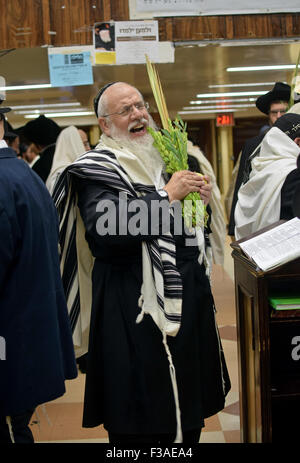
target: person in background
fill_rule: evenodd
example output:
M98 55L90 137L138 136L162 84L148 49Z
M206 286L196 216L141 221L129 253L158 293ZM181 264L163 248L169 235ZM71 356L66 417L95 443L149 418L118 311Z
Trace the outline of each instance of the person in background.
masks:
M200 148L188 140L187 146L190 169L209 176L211 184L212 184L211 197L209 204L211 209L211 221L210 225L211 233L209 234L209 238L211 246L212 256L212 262L215 264L223 265L224 261L224 250L226 234L225 214L222 202L221 194L217 184L215 175L212 167L209 161L201 151Z
M236 175L234 188L230 187L232 192L232 198L230 210L228 229L228 235L234 237L234 231L235 225L234 216L238 192L245 179L245 175L248 176L251 168L251 164L248 160L252 154L259 150L260 145L267 131L271 128L278 118L287 112L288 108L288 104L290 99L291 87L287 84L280 82L276 82L272 90L261 96L256 100L256 107L264 114L268 116L268 124L261 129L260 133L256 136L247 140L240 154L238 162L238 170L236 171Z
M56 144L51 171L46 181L46 185L50 193L52 193L55 184L62 171L70 164L76 160L79 156L91 148L90 147L87 135L82 129L77 129L73 125L62 130L59 135Z
M248 181L242 185L238 193L238 199L235 211L235 239L241 239L257 231L282 219L288 220L294 217L293 206L292 207L294 193L299 184L300 179L296 167L297 159L300 152L300 115L289 112L277 120L265 136L262 142L259 155L252 160L252 169Z
M42 115L37 118L29 122L23 127L22 134L28 142L35 144L39 154L40 158L32 165L32 169L41 177L44 182L46 182L50 172L52 165L56 141L61 129L54 121Z
M206 255L204 230L175 230L174 221L182 224L181 200L191 191L199 192L205 204L209 202L212 187L208 178L187 170L174 173L170 179L164 171L165 166L147 130L147 126L156 127L141 94L135 87L123 82L113 82L102 88L93 103L102 133L99 144L68 167L61 175L54 190L53 197L61 219L61 253L63 275L73 277L64 279L70 310L82 315L82 310L92 306L89 334L83 423L83 427L94 427L103 423L111 443L198 443L205 418L223 409L230 382L215 318L215 312L208 274L209 270ZM163 207L162 214L151 213L153 207ZM136 217L136 200L142 213ZM146 229L140 229L140 222L147 223ZM82 327L82 317L75 326Z
M40 159L40 156L35 144L34 143L30 143L25 154L25 158L30 167L32 168L35 163Z
M14 150L8 147L3 139L4 131L4 114L9 108L0 108L0 379L0 443L33 443L33 437L29 425L32 414L37 406L62 396L65 392L65 380L75 378L77 374L70 324L60 273L58 249L58 226L57 213L51 197L42 181L25 162L18 159Z

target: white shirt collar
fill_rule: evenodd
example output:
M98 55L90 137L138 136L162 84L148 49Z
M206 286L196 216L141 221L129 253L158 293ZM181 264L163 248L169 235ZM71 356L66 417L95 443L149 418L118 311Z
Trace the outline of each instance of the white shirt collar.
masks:
M3 148L7 148L8 146L5 140L1 139L3 140L0 140L0 149Z

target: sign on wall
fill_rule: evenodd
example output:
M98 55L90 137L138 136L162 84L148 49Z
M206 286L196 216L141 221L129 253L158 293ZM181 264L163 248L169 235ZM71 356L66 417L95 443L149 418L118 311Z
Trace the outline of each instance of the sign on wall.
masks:
M56 47L54 48L48 48L48 57L50 81L52 87L66 86L89 85L94 83L93 77L91 51L85 48L69 47Z
M252 14L282 13L295 12L300 12L300 7L299 0L287 0L285 3L280 0L264 0L262 3L261 0L252 0L250 3L242 0L230 0L230 2L225 2L222 0L129 0L130 19L146 18L168 16L212 15Z
M115 43L116 51L116 64L126 64L130 63L132 64L145 63L145 54L147 54L150 60L154 62L158 61L158 21L121 21L115 23L115 29L116 39Z

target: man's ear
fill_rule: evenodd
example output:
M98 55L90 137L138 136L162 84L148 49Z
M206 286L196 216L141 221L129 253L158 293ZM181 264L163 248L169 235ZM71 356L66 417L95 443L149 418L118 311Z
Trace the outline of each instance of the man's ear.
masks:
M4 136L4 119L1 118L0 123L0 140L2 140Z
M106 119L108 118L100 117L99 116L98 120L101 131L108 136L110 135L110 125L108 120Z

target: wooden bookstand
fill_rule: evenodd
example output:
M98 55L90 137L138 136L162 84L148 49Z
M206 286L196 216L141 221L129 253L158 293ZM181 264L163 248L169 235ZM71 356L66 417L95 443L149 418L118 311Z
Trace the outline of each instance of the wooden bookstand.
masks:
M241 442L246 443L298 441L299 437L300 417L300 310L288 311L276 311L269 306L268 297L279 291L289 294L300 294L300 258L285 264L270 272L262 272L242 251L237 242L231 244L233 249L232 256L234 260L235 288L237 323L240 401Z

